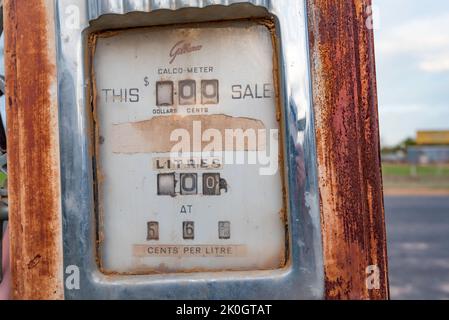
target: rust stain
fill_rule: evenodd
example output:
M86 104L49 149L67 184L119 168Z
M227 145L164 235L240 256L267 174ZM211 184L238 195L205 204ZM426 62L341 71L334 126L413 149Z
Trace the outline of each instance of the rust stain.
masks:
M28 266L27 264L28 269L33 269L41 262L42 256L40 255L38 255L32 259L28 264Z
M13 286L13 299L63 299L62 247L60 199L59 149L57 118L55 51L53 8L53 1L47 0L26 1L5 0L5 50L8 127L8 158L10 225Z
M199 273L206 273L233 272L246 271L250 270L254 272L266 272L267 277L268 276L272 275L273 270L286 269L288 268L284 260L284 254L280 253L272 256L266 260L266 262L261 265L254 264L253 266L238 268L227 269L227 268L213 270L206 268L192 268L181 271L169 267L163 263L159 264L157 267L150 269L146 265L137 263L131 271L125 272L120 272L108 270L101 268L101 272L106 276L116 280L119 276L148 275L178 273L186 274ZM148 257L145 249L151 245L135 245L133 248L133 253L136 258ZM236 250L235 257L244 257L247 253L247 249L245 245L227 245L226 247L232 247ZM167 245L167 247L185 247L181 245ZM203 245L192 245L195 247L207 247ZM178 257L184 256L182 255L175 255ZM204 256L202 257L206 258L208 257Z
M111 140L113 143L113 152L129 154L158 152L160 153L171 152L175 146L186 141L188 146L186 152L193 151L201 151L209 145L213 146L215 151L252 151L265 150L266 146L266 140L257 138L259 130L266 130L264 124L259 120L244 118L240 118L223 115L191 116L175 116L164 116L154 117L149 120L138 122L113 125ZM215 138L208 142L202 141L203 134L213 129L213 137L221 137L220 141L214 141ZM244 141L240 141L233 136L234 130L241 130L242 135L247 132L249 138L253 137L255 139L244 139ZM227 140L228 135L227 130L231 130L231 141Z
M280 63L279 53L280 55L280 43L276 31L276 25L274 17L271 17L266 19L257 20L258 23L265 26L270 33L273 50L272 62L273 66L273 71L272 69L275 96L276 112L276 120L278 120L280 132L285 132L285 124L283 120L285 115L283 105L284 101L281 97L281 72L279 67ZM285 250L280 253L284 268L290 262L290 240L289 223L287 205L288 201L287 196L287 177L283 174L281 175L282 183L282 193L283 207L279 213L280 218L285 227ZM283 171L284 166L285 138L283 134L279 134L280 149L279 156L279 166Z
M380 158L373 33L365 24L369 17L366 10L371 4L371 0L352 0L344 1L322 0L310 0L308 4L309 32L314 105L317 136L318 169L321 205L323 244L326 284L326 298L331 299L385 299L389 298L385 229ZM371 265L377 265L381 270L379 290L366 288L366 268Z

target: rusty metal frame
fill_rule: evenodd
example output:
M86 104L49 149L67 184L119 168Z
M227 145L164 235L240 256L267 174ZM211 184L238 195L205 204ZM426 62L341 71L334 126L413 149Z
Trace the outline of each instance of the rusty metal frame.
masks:
M373 31L370 24L371 0L308 0L309 34L311 58L311 70L316 126L318 169L321 206L326 298L331 299L389 299L384 209L381 172L380 149ZM366 282L371 270L376 270L379 276L378 283L374 288L369 289Z
M64 295L63 286L61 198L60 193L59 140L55 47L53 8L54 2L50 0L23 1L19 0L6 0L4 9L5 17L5 49L7 118L8 130L7 134L9 145L8 155L11 261L13 299L62 299Z

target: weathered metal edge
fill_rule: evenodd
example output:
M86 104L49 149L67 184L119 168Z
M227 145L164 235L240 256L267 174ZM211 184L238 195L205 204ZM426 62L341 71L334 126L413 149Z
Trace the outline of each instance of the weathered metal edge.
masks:
M213 5L220 5L227 6L238 3L249 3L258 6L269 8L271 7L271 0L173 0L106 0L94 1L86 0L88 5L88 15L90 21L97 19L103 15L110 14L124 14L134 12L150 12L163 9L170 10L176 10L189 7L202 8Z
M314 108L315 112L318 165L321 208L326 295L326 299L389 299L386 241L380 155L380 150L373 31L369 24L371 0L352 0L344 1L322 0L308 0L309 30ZM368 287L369 275L375 275L378 270L379 282L372 282Z
M8 156L10 221L12 286L12 298L17 299L64 299L63 281L61 203L58 118L55 37L53 0L37 0L33 1L5 0L5 51L9 150Z

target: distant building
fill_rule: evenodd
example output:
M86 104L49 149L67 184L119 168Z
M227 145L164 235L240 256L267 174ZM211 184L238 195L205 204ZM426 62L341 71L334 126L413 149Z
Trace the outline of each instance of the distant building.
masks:
M398 151L393 153L390 153L382 154L382 161L386 163L403 163L407 161L406 153L401 150Z
M417 133L417 137L416 141L418 145L442 145L449 146L449 130L445 130L443 131L418 131Z
M407 156L407 161L410 163L424 164L435 163L449 163L449 146L412 146L408 147Z
M417 140L416 138L417 145L408 147L407 152L407 161L410 163L422 164L437 163L449 163L449 130L444 131L418 131L417 134Z

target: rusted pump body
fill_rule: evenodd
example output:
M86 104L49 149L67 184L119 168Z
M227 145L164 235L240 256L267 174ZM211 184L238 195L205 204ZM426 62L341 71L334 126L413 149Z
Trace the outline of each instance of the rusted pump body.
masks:
M207 2L177 1L174 7L167 1L124 1L38 0L32 1L6 0L4 13L8 134L9 211L14 299L114 298L182 298L191 297L216 299L231 298L273 298L298 299L385 299L389 298L379 139L373 33L370 25L370 0L331 1L327 0L279 1L213 1ZM216 271L155 275L146 269L132 274L103 272L97 240L101 242L96 186L101 182L92 165L92 159L97 157L91 120L92 103L97 97L90 88L95 80L89 72L94 56L89 58L91 34L129 29L188 24L232 23L238 21L259 21L270 30L273 41L273 96L257 87L252 87L252 97L271 98L279 109L284 177L286 236L285 258L278 269ZM73 266L80 269L80 288L67 287L67 281ZM229 222L220 221L220 241L229 236ZM148 222L148 240L157 241L154 222ZM184 224L184 240L192 240L189 233L194 224ZM191 45L171 58L196 51ZM251 291L252 285L261 289L257 292ZM241 95L237 86L234 97Z

